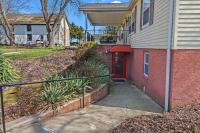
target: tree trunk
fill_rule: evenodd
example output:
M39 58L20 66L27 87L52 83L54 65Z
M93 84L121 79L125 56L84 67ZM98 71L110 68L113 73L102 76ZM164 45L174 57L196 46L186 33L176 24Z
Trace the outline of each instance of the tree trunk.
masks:
M54 47L55 46L54 37L53 31L48 30L47 38L48 40L48 46L50 47Z
M15 44L14 40L14 36L10 34L8 34L7 37L9 40L11 46L14 46Z

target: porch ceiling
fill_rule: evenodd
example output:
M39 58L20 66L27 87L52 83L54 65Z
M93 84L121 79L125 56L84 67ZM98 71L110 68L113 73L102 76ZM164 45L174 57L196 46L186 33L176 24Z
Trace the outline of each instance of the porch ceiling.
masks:
M99 26L116 26L120 25L123 21L125 17L127 14L127 12L90 12L88 13L87 14L88 18L92 25Z
M115 4L111 4L105 3L103 4L91 4L83 6L80 9L80 11L84 11L83 12L88 15L87 16L91 24L97 26L117 26L121 24L128 13L130 13L130 12L127 7L128 7L128 5L127 3Z

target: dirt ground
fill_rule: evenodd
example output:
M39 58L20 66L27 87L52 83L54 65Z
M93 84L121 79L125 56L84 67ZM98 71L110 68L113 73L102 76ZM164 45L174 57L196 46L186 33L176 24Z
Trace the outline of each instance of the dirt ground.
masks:
M21 81L30 81L28 82L44 80L44 78L54 74L62 72L68 68L71 65L75 63L75 58L76 50L70 49L65 49L67 50L63 50L43 57L31 59L19 60L12 61L13 66L21 73L22 77Z
M179 107L173 110L172 112L164 114L165 115L157 115L141 116L129 119L126 120L117 127L113 129L112 133L200 133L200 102L199 104L187 105L188 106Z

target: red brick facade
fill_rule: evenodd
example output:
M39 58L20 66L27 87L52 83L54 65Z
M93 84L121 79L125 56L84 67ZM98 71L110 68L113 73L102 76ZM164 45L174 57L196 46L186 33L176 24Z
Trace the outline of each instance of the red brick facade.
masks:
M128 55L127 64L127 76L137 87L142 89L158 103L162 106L164 106L165 91L166 67L166 49L137 49L135 48L132 53ZM178 105L190 103L196 101L200 101L200 50L172 50L171 55L171 66L170 89L170 107L174 107ZM144 52L149 52L149 74L148 78L144 76ZM109 51L110 46L104 45L101 51L105 53L105 49ZM112 58L107 58L110 60Z
M174 50L172 51L171 78L171 96L170 101L171 107L175 107L177 105L183 104L187 104L196 101L200 101L200 50Z
M162 106L164 105L165 88L165 84L166 66L166 50L145 49L134 49L134 51L131 55L131 58L129 58L129 62L131 62L130 66L128 66L132 69L128 69L130 74L130 78L131 78L133 83L137 86L142 89L149 95L158 103ZM144 52L148 52L149 54L149 73L148 77L145 77L144 74Z

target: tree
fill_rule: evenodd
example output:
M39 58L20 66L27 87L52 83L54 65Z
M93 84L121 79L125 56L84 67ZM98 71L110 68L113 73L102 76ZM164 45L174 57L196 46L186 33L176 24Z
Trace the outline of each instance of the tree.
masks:
M8 16L9 13L13 13L19 11L21 9L27 8L26 2L29 2L26 0L0 0L0 23L2 26L9 41L10 45L14 45L15 44L14 40L13 29L12 25L9 23Z
M41 6L43 8L41 8L45 23L46 23L47 35L48 42L50 47L53 47L55 45L54 38L55 32L60 20L61 20L64 14L64 11L69 4L73 6L78 7L80 5L80 1L78 0L40 0Z
M80 39L83 38L84 34L84 31L83 27L80 26L80 27L76 25L72 22L70 25L70 37L71 41L74 39L79 40L80 43Z
M0 22L4 30L6 35L10 42L10 45L13 45L14 43L14 39L12 27L9 22L7 18L6 8L5 10L3 0L0 0Z

